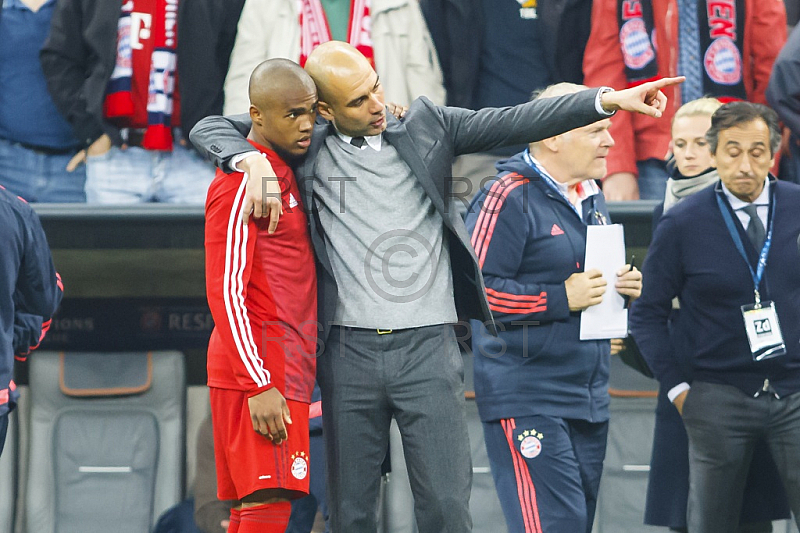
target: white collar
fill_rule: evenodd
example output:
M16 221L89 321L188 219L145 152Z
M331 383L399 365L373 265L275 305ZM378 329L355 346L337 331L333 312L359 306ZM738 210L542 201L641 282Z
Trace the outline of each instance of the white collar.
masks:
M770 184L769 177L767 177L761 193L753 202L749 203L742 200L733 195L733 193L720 181L722 185L722 189L734 211L741 209L750 205L762 205L769 206L769 188Z
M581 186L577 188L579 201L581 202L591 196L598 194L601 191L595 179L588 179L577 183ZM564 195L565 197L569 198L568 193L569 186L555 179L533 155L528 152L530 158L537 168L550 178Z
M380 151L382 143L382 133L371 136L364 136L367 145L376 151ZM342 133L336 128L336 133L343 142L349 144L354 137L346 135ZM361 149L364 149L363 145Z

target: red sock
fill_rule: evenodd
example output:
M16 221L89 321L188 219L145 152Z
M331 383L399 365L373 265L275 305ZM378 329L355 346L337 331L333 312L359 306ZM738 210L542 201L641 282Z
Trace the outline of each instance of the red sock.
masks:
M240 519L241 523L238 533L284 533L288 524L291 511L291 504L288 502L275 502L277 503L264 504L256 506L244 508L240 510Z
M240 510L237 508L231 508L230 521L227 531L227 533L238 533L240 526Z

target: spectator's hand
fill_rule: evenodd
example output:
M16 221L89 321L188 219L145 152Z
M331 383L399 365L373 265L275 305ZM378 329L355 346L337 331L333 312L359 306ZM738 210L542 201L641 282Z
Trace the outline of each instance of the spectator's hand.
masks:
M85 164L87 156L100 156L108 152L112 145L111 139L107 134L103 134L86 149L81 150L74 155L67 164L66 169L68 172L72 172L81 164Z
M393 102L391 102L386 105L387 112L395 116L399 120L403 118L408 110L408 107L397 104Z
M677 77L673 78L663 78L655 81L642 84L625 90L604 92L601 96L601 106L608 112L619 110L624 110L636 112L657 118L661 117L666 108L667 99L661 89L669 86L681 84L686 77Z
M266 158L259 154L253 154L241 161L238 166L248 174L244 207L242 217L242 222L247 225L251 213L254 218L269 217L270 223L267 231L271 234L275 232L280 218L283 213L280 185L272 166Z
M607 176L603 181L603 193L607 201L630 201L639 199L639 192L637 178L633 173L619 172Z
M603 294L605 293L607 283L603 278L600 270L593 269L586 272L572 274L565 282L566 294L570 311L580 311L594 305L601 303Z
M228 529L230 524L230 520L228 519L224 519L226 520L222 520L220 524L224 532L227 532Z
M689 392L688 389L679 394L672 402L678 411L681 416L682 416L684 402Z
M268 438L275 444L280 444L287 439L287 429L284 421L287 425L292 423L288 406L284 397L277 388L272 388L252 397L248 398L248 403L253 429Z
M610 353L612 356L621 353L624 349L624 339L611 339L610 344L611 348Z
M626 265L617 272L617 280L615 286L618 293L629 298L629 303L637 299L641 296L642 286L642 273L635 267L630 271L630 265Z

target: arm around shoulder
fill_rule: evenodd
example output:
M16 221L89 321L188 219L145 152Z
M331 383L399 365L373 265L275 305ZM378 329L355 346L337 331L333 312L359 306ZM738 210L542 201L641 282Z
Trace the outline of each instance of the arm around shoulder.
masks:
M246 139L252 125L249 115L244 114L227 117L219 116L209 116L198 122L191 130L189 136L190 140L197 150L209 160L224 171L229 172L233 170L230 165L232 159L237 155L253 151L253 147Z

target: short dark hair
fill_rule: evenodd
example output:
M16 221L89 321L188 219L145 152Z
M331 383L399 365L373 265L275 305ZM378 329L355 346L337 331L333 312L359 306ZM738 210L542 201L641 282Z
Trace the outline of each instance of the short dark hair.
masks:
M781 139L781 133L777 112L764 105L741 101L726 103L715 111L711 118L711 126L705 136L712 154L716 154L720 131L760 119L765 122L769 130L771 155L775 155L780 145Z

